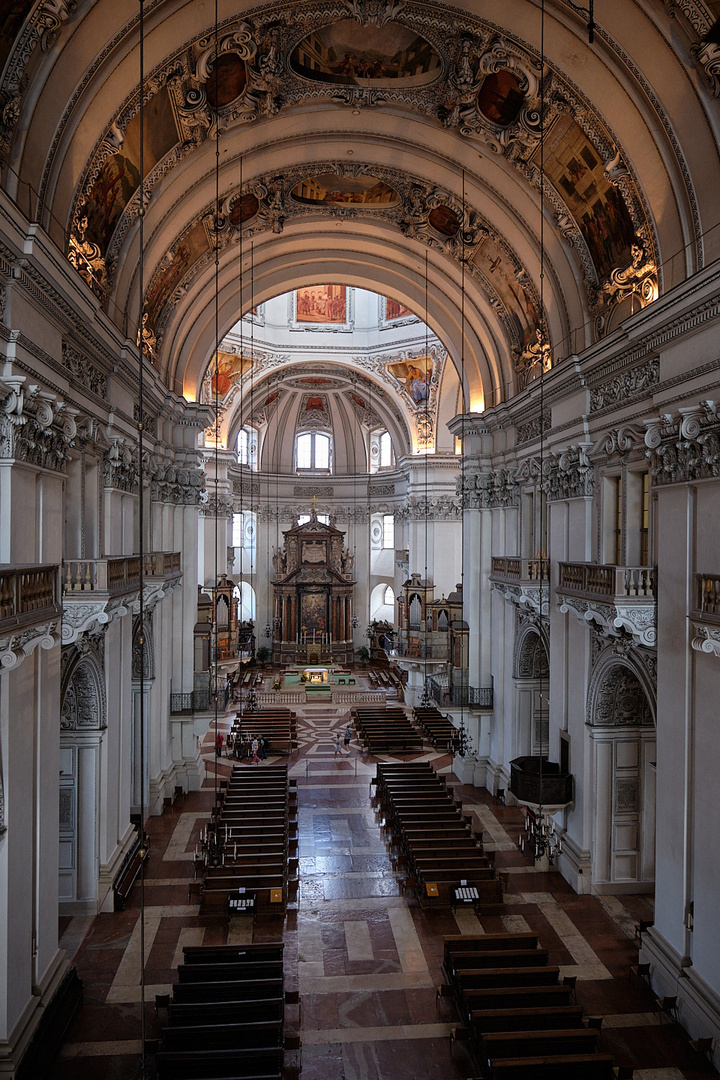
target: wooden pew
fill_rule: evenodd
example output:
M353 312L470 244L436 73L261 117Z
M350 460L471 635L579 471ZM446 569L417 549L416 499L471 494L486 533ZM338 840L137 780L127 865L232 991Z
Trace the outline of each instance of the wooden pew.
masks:
M535 1057L522 1057L494 1060L492 1064L492 1080L613 1080L613 1061L611 1055L599 1054L577 1054L575 1055L554 1055Z
M264 979L274 979L281 978L283 973L283 961L274 959L243 962L189 963L180 964L177 968L179 983L190 982L194 983L211 982L217 983Z
M266 999L283 995L283 980L282 976L260 978L239 978L234 980L224 979L220 988L217 980L211 979L204 981L188 981L174 984L172 992L172 1000L174 1004L189 1003L216 1002L220 993L227 1000L238 1001Z
M202 1049L210 1050L260 1048L282 1046L283 1030L282 1020L256 1020L245 1022L179 1026L170 1026L162 1029L162 1049L167 1052Z
M503 1008L527 1008L531 1009L570 1004L571 988L559 983L552 984L498 987L466 987L461 989L460 998L464 1003L468 1018L472 1011L494 1007Z
M494 1032L527 1031L536 1029L571 1028L582 1026L584 1010L580 1005L564 1005L552 1007L509 1009L500 1008L472 1010L470 1017L471 1028L479 1034Z
M489 1032L483 1035L482 1040L484 1051L491 1063L503 1058L538 1057L554 1055L594 1053L599 1035L597 1029L579 1028L500 1032Z
M168 1006L168 1018L170 1026L179 1026L202 1025L239 1022L269 1021L284 1022L284 999L281 995L271 998L240 1000L221 999L204 1002L172 1003Z
M542 967L528 966L530 967L498 968L474 968L456 969L455 978L462 992L468 989L493 988L509 987L551 985L558 982L559 972L559 966L548 966Z
M283 942L271 942L267 943L250 943L239 945L215 945L183 946L183 955L184 963L243 963L260 960L282 960L284 948Z
M261 1048L238 1048L211 1051L205 1050L159 1051L156 1057L158 1080L229 1080L241 1078L248 1080L274 1080L281 1077L283 1066L283 1048L276 1046Z

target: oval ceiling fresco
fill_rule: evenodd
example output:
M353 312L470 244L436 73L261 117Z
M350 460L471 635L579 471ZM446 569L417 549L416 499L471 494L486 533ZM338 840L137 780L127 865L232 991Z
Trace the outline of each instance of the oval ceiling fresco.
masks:
M354 19L346 19L315 30L302 39L291 55L291 67L299 75L315 81L348 85L381 84L393 84L399 81L416 86L432 82L441 74L442 68L440 57L430 43L414 31L395 22L390 22L380 27L371 25L361 26Z
M400 195L387 184L371 175L363 175L351 178L343 177L336 173L323 173L304 180L293 189L292 196L296 201L306 204L353 204L378 209L397 205L400 201Z
M520 83L513 73L505 69L490 73L484 80L478 95L478 108L487 119L501 127L507 127L517 119L523 104L525 96L520 87Z
M204 86L207 99L211 107L215 110L225 107L241 96L245 89L247 81L247 75L245 62L237 53L229 52L215 57L212 62L212 69Z

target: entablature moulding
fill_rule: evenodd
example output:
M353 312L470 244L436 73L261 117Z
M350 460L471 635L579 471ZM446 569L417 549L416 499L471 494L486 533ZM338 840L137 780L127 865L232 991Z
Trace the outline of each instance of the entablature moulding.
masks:
M657 639L656 618L656 600L634 603L624 602L618 597L606 602L574 596L562 595L557 602L557 609L562 613L572 613L579 621L596 629L610 639L623 639L626 635L638 644L648 648L654 648Z

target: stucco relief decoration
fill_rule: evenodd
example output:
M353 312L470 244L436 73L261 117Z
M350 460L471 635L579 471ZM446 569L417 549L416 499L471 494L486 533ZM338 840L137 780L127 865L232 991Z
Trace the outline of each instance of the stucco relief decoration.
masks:
M103 458L103 481L106 488L132 493L136 493L138 489L138 466L136 450L122 437L111 438L111 443Z
M692 620L691 625L693 633L691 644L693 650L704 653L713 655L720 658L720 627L712 626Z
M207 492L205 488L205 474L200 467L187 464L177 464L173 462L158 462L151 476L150 482L151 500L178 505L204 505L207 501Z
M25 658L29 657L36 648L47 650L54 648L61 640L60 620L56 619L36 626L17 634L13 634L0 638L0 668L7 671L12 670L20 665Z
M144 680L154 680L155 674L154 647L152 617L152 612L147 612L141 627L139 616L133 620L132 659L132 676L133 680L140 680L141 674Z
M230 495L221 494L217 496L209 495L206 501L201 508L201 512L205 517L214 518L222 518L227 520L231 520L233 515L234 509L233 501Z
M44 52L48 51L77 6L74 0L43 0L31 12L17 38L11 55L5 67L5 74L0 92L0 153L4 157L9 149L13 133L21 114L23 96L27 86L26 70L38 47ZM31 5L15 5L20 11L5 11L3 17L7 24L6 33L12 33L14 22L25 15L23 8Z
M104 373L84 355L67 342L63 341L62 346L62 363L73 379L85 389L105 399L107 388L107 380Z
M591 388L590 393L590 412L594 413L606 408L613 407L634 397L645 393L660 380L660 364L659 357L651 357L647 361L621 373Z
M537 144L540 133L539 95L542 72L540 64L512 42L497 36L484 43L464 34L454 42L454 54L448 73L446 88L440 103L440 118L445 126L458 128L463 135L480 139L496 152L503 153L514 143L529 148Z
M560 453L551 452L544 463L544 486L549 501L592 496L594 489L594 468L588 456L588 451L592 448L592 444L580 444L576 446L571 446Z
M104 685L104 665L103 660L104 638L102 634L92 635L84 634L72 648L63 648L61 664L62 703L60 717L61 731L104 730L107 725L107 709Z
M714 97L720 97L720 43L705 39L692 45L690 51L705 79Z
M658 486L720 476L720 418L716 404L710 400L704 400L697 405L683 408L674 414L665 414L643 421L646 429L645 443L651 463L650 471L653 484Z
M658 295L657 265L654 259L647 254L644 243L637 237L631 246L629 263L625 266L614 269L601 287L600 296L609 305L618 304L628 297L633 296L638 299L640 307L644 307L656 299Z
M514 677L524 679L549 679L549 666L546 646L542 639L537 632L527 631L519 639L515 662Z
M654 720L650 704L637 676L629 669L618 664L607 670L597 691L591 722L594 726L634 726L651 725Z
M439 496L427 498L411 496L405 505L400 507L395 510L396 521L416 520L447 520L456 521L461 519L461 507L457 499L447 496Z
M332 429L332 419L328 399L325 394L312 393L302 395L301 401L297 416L296 425L297 430L313 430L328 431Z
M42 390L38 384L29 383L27 377L9 374L0 379L0 457L12 457L41 468L64 472L77 435L76 419L78 410L69 406L53 392Z

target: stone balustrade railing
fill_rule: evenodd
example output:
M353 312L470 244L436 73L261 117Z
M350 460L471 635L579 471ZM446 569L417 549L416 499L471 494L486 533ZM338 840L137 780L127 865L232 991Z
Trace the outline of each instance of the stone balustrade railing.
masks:
M621 597L625 599L641 599L647 602L653 602L656 597L656 570L651 567L629 567L583 563L568 563L560 562L559 567L559 578L558 591L591 597L611 599Z
M549 568L549 561L544 558L492 557L492 577L501 580L513 582L539 582L548 580Z
M696 574L696 586L695 613L702 617L714 622L720 622L720 573L716 574Z
M132 555L105 559L79 559L63 560L62 581L63 593L66 598L76 594L97 593L115 594L129 592L138 589L140 584L140 555ZM150 580L179 578L182 573L180 552L150 552L143 555L144 577Z
M138 555L103 559L85 559L63 560L63 592L65 597L79 593L104 593L113 594L133 591L139 588L140 576L140 559Z
M60 613L59 570L57 565L15 565L0 566L0 631L8 631L17 626L24 626L50 619Z

